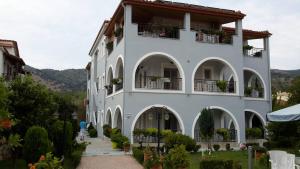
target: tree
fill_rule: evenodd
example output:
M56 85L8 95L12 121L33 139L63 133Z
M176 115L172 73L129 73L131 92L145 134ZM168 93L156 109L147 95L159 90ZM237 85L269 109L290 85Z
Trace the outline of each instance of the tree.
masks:
M6 86L4 81L1 77L0 79L0 120L6 118L8 118L9 115L8 110L8 102L9 104L8 96L9 94L7 86Z
M292 81L292 85L290 87L288 91L289 91L290 95L289 101L288 101L290 105L299 104L300 102L300 77L297 78L296 78Z
M203 139L210 140L212 137L214 133L214 121L212 113L213 112L209 109L205 109L207 108L203 109L199 118L199 124L200 130L200 134Z
M10 91L9 100L11 101L9 105L9 110L13 116L19 123L13 127L14 131L21 135L23 137L30 126L37 125L42 126L46 126L47 122L53 118L53 114L57 108L54 98L53 93L48 89L44 86L32 80L33 79L29 76L22 77L24 78L19 77L12 81L9 87Z

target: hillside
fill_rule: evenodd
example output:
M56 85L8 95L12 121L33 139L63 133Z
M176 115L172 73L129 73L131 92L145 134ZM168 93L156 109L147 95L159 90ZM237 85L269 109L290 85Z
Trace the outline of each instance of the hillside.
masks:
M291 84L292 80L296 77L300 77L300 69L296 70L283 70L273 69L271 70L272 82L272 88L276 89L277 90L283 91L287 90L287 89Z
M86 73L84 69L68 69L60 71L59 70L47 69L37 69L29 66L25 66L25 70L30 71L34 79L47 86L51 89L58 91L82 91L86 90Z
M31 72L33 76L34 79L54 90L61 91L85 91L86 89L86 71L83 69L68 69L60 71L51 69L37 69L26 65L25 69ZM274 89L284 91L290 86L291 82L295 77L300 76L300 69L298 70L283 70L273 69L271 70L272 78L272 86Z

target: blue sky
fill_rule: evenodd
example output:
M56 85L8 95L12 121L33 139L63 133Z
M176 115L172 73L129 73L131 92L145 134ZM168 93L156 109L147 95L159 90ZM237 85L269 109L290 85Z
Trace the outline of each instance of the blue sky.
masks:
M67 69L68 68L83 68L89 60L88 52L104 19L109 19L112 15L120 0L112 0L108 1L100 0L6 0L0 0L0 39L12 39L18 42L20 53L27 64L39 68ZM248 29L263 30L269 30L273 35L271 39L271 67L281 69L300 69L300 44L300 1L298 0L231 0L175 0L177 1L198 4L208 6L237 10L241 11L247 15L243 22L243 27Z

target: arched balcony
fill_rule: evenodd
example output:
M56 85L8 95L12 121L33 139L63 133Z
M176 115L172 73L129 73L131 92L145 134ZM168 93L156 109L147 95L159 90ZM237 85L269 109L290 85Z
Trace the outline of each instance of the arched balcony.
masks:
M244 70L244 87L245 87L244 91L244 95L245 97L256 98L263 98L265 97L265 93L264 84L262 80L258 74L253 71L249 70Z
M194 91L197 92L205 92L224 93L236 93L237 91L236 77L237 77L232 68L225 62L221 60L215 59L209 59L211 60L207 60L200 64L195 72L194 77Z
M147 57L140 61L135 71L135 78L134 76L135 81L134 86L135 84L135 89L152 90L171 90L176 91L181 90L183 89L182 84L183 71L180 71L180 67L178 63L173 59L168 56L161 54L155 54Z

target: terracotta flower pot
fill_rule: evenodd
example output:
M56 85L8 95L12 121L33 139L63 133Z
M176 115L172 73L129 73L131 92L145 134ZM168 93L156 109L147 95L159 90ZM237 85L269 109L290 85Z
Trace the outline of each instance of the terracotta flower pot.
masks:
M127 145L123 147L123 148L125 152L129 152L130 148L130 145Z
M149 161L147 160L151 159L151 154L147 153L144 152L144 161Z
M4 128L8 129L6 128L11 128L12 124L11 120L9 119L4 119L0 120L0 127Z

